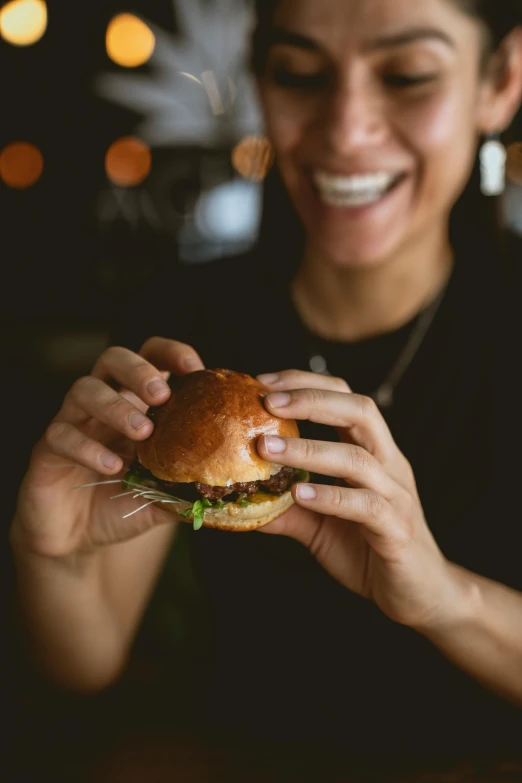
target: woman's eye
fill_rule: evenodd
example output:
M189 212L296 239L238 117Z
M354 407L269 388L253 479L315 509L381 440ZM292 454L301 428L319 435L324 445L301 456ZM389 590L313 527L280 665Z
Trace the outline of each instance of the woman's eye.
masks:
M275 84L281 87L306 90L318 90L327 87L328 78L326 74L322 73L299 73L277 68L274 72L272 77Z
M385 76L385 81L387 85L397 88L405 88L418 86L433 82L437 79L437 74L428 73L426 74L389 74Z

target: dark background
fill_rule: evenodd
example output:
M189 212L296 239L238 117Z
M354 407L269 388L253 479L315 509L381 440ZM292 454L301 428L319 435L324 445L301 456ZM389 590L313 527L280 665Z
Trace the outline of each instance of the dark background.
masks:
M166 195L174 210L160 209L162 219L153 227L142 218L101 223L96 211L100 195L110 189L103 165L106 150L115 139L133 133L140 116L94 95L93 82L99 73L120 70L105 54L105 30L114 13L129 10L175 32L176 26L171 0L109 0L83 3L78 0L50 0L48 31L35 46L13 47L0 39L0 150L13 141L28 140L40 149L46 162L43 176L33 187L19 191L0 184L0 328L3 372L1 405L5 418L2 466L5 532L13 515L16 493L32 447L60 405L63 396L74 379L88 372L96 356L103 350L123 304L167 265L181 263L177 233L184 220L169 222L168 215L190 210L190 201L202 186L202 171L222 183L233 177L229 156L235 139L226 135L212 148L153 148L153 171L143 187L154 198L154 184L163 173L183 162L184 175L174 174ZM121 738L157 724L159 733L171 722L183 738L182 706L190 701L190 689L197 686L198 644L205 627L204 610L187 561L183 535L163 578L163 593L169 601L153 600L136 646L128 675L113 691L97 699L76 699L51 693L21 658L11 613L13 574L5 533L1 550L2 594L5 621L3 713L9 727L6 780L90 780L91 768L108 748L117 748ZM170 709L159 712L159 693L167 680L176 696ZM197 738L186 738L179 740L188 756L199 753L191 745ZM519 119L507 140L522 139L522 124ZM148 65L134 70L147 74ZM107 772L106 780L120 781ZM157 755L153 744L147 752Z

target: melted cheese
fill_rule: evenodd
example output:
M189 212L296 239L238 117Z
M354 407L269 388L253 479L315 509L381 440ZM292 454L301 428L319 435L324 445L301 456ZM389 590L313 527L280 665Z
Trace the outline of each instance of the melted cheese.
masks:
M281 497L280 495L271 495L263 493L256 493L256 494L248 498L250 504L258 504L275 501ZM242 511L244 507L239 504L235 503L226 503L225 507L229 515L236 516Z

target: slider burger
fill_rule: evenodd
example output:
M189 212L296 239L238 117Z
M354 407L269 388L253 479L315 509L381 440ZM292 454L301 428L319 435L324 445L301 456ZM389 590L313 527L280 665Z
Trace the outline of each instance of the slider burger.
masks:
M307 478L307 473L267 462L258 455L256 445L262 435L300 437L296 421L277 418L266 410L263 400L268 390L248 375L220 369L198 371L172 381L172 395L164 405L150 410L149 414L155 426L151 437L137 445L137 460L124 480L124 489L136 489L144 500L153 502L193 523L196 530L203 526L232 531L251 531L270 523L290 508L294 502L290 491L293 484Z

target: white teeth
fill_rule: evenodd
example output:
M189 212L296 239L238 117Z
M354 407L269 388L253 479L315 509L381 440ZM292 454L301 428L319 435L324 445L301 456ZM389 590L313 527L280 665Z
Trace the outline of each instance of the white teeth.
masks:
M398 175L385 172L365 175L349 176L334 175L319 171L314 174L314 181L320 193L322 200L329 205L338 206L359 206L374 203L380 199L396 179Z
M331 206L340 207L350 207L363 206L375 203L381 199L383 194L380 192L377 194L364 194L343 197L333 194L328 194L324 192L320 194L323 202Z

